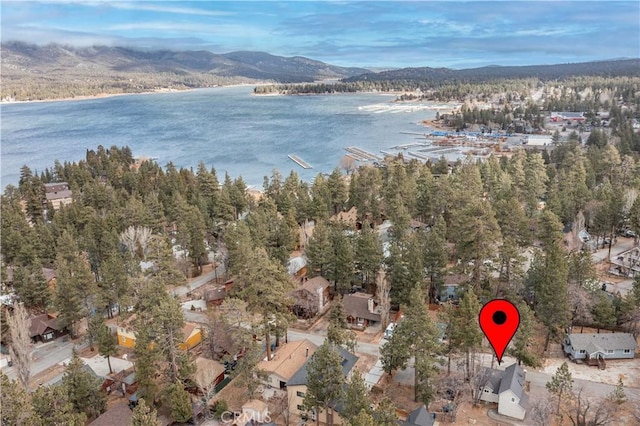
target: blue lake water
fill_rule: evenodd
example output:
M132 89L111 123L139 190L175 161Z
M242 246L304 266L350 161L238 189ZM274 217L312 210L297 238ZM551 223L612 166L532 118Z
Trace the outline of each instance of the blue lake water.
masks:
M1 187L18 182L20 168L26 164L35 172L53 166L55 160L76 161L83 159L87 149L128 145L136 156L156 157L159 164L164 165L171 161L176 167L196 167L201 160L209 167L214 166L221 181L226 171L233 177L242 176L247 184L261 188L264 176L276 168L285 176L294 169L302 179L310 181L319 173L330 173L346 153L344 147L355 146L376 154L394 145L416 142L419 137L401 132L425 133L426 129L418 123L422 120L434 117L435 111L407 109L400 111L392 106L393 96L378 94L358 94L315 96L252 96L252 86L195 90L186 92L135 95L74 101L10 104L0 106ZM306 171L289 159L287 154L296 154L314 168Z

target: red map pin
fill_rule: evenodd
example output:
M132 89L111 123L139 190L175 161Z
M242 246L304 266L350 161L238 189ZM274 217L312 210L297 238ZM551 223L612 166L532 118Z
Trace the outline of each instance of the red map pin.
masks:
M505 349L518 329L520 322L520 316L517 307L512 303L503 299L495 299L485 304L481 310L479 316L479 323L482 330L492 347L500 365Z

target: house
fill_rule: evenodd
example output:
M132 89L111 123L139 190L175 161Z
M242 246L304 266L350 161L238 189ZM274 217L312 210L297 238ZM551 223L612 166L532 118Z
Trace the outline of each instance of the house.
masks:
M286 388L288 393L289 408L289 412L294 415L301 417L309 415L305 409L303 403L307 386L307 371L308 359L295 373L286 384ZM359 358L339 346L337 348L341 358L341 362L343 373L345 377L345 382L349 378L353 369ZM333 424L338 425L342 424L342 420L334 408L341 402L339 401L326 413L322 411L319 415L320 422L328 423L328 417L333 418ZM315 418L315 413L311 412L311 418Z
M297 256L289 259L287 267L287 270L290 275L297 278L303 277L307 272L307 259L303 256Z
M43 314L31 318L29 331L31 339L34 343L39 342L48 342L53 340L66 333L67 331L57 325L57 319L49 314Z
M262 371L267 374L266 384L277 389L285 389L288 382L293 376L308 360L316 351L317 345L306 339L304 340L289 342L281 346L277 351L273 352L271 360L264 359L258 364L257 369Z
M205 290L204 294L204 298L207 304L217 306L221 305L225 298L227 297L227 293L225 287L217 287L217 288Z
M62 206L67 205L72 203L72 193L67 182L60 182L58 183L51 183L45 184L45 192L46 202L52 204L54 210L58 210Z
M609 272L618 275L627 276L625 277L633 278L640 274L640 248L636 247L623 252L610 260L611 266Z
M42 267L42 273L44 277L48 287L52 291L54 291L57 277L56 270ZM14 273L15 267L9 265L6 269L6 278L5 283L9 285L14 285Z
M192 323L186 323L182 330L184 341L179 345L180 349L189 350L196 346L202 342L202 330L200 326L196 324Z
M110 408L88 425L91 426L103 426L126 425L132 424L132 411L125 402L119 402Z
M216 319L205 335L208 340L206 344L208 349L212 352L210 354L214 360L219 361L225 356L230 355L234 356L238 355L236 346L233 340L232 335L226 324L220 320Z
M485 385L480 388L480 400L498 404L498 412L499 414L523 420L525 416L528 402L528 395L524 392L525 380L525 371L516 362L502 371L487 369L485 373Z
M184 340L178 345L182 349L187 350L191 349L201 343L202 339L202 330L200 326L193 323L186 323L182 331ZM122 327L118 327L116 333L117 335L118 345L129 348L135 348L136 337L134 332L126 325ZM129 323L130 323L134 316L131 316Z
M461 296L461 285L469 281L469 276L464 274L453 274L444 276L444 282L437 296L438 303L443 303L447 302L454 303L458 303Z
M582 122L586 120L586 117L584 117L584 112L551 112L550 116L551 122L555 122L567 120L565 121L571 121Z
M633 335L626 333L590 333L578 334L566 334L562 347L565 353L570 359L575 360L583 359L588 360L599 359L633 359L637 346L637 342Z
M246 425L261 424L270 422L270 418L268 405L265 402L255 399L248 401L242 405L242 413L235 421L236 424L241 425Z
M381 322L380 308L375 301L373 295L368 293L356 292L356 293L345 295L343 299L343 303L344 311L347 317L347 321L352 329L353 328L363 330L370 325Z
M225 372L225 368L221 363L201 357L195 359L196 368L196 372L194 376L194 379L199 389L206 393L213 389L224 380Z
M349 211L341 211L331 216L329 220L332 222L342 223L351 229L356 229L358 226L358 212L356 207L352 207Z
M133 315L126 324L121 327L117 327L116 333L117 337L118 345L124 347L132 349L135 345L136 338L135 334L129 326L135 317L135 315Z
M298 317L306 318L310 318L325 312L329 305L331 284L324 277L318 276L311 279L307 280L295 290L290 293L294 300L293 311Z
M433 426L435 423L435 413L429 413L424 404L410 413L406 421L402 422L402 426Z

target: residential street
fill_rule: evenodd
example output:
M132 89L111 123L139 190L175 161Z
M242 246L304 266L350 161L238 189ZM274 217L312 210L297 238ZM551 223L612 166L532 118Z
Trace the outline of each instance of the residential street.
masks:
M218 265L215 270L213 270L194 279L186 286L177 287L171 291L171 295L174 296L180 297L185 295L189 292L194 290L206 284L207 283L216 279L216 277L220 278L225 277L226 272L225 261L226 255L223 254L219 264Z
M32 377L48 369L61 362L71 358L73 348L75 344L72 340L64 341L62 338L49 343L37 345L32 352L32 360L31 377ZM18 379L14 367L6 367L1 370L12 380ZM88 343L82 343L76 346L78 350L86 347Z

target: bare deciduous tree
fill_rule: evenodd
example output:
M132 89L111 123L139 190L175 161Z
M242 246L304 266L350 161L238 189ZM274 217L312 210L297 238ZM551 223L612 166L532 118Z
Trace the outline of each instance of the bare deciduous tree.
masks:
M574 426L604 426L612 423L615 419L615 407L605 399L594 399L586 397L582 393L584 388L580 388L577 393L567 406L565 411Z
M16 370L19 380L27 390L31 371L31 354L32 344L29 331L30 327L30 322L29 315L25 308L21 304L15 303L13 314L8 317L9 328L11 337L10 355Z
M145 259L148 251L149 242L152 236L152 229L145 227L138 227L130 226L120 234L120 242L128 249L132 256L137 257L141 259Z
M543 398L541 399L537 399L531 402L529 408L530 417L534 424L538 426L548 426L551 422L551 417L553 410L551 402L548 398Z

